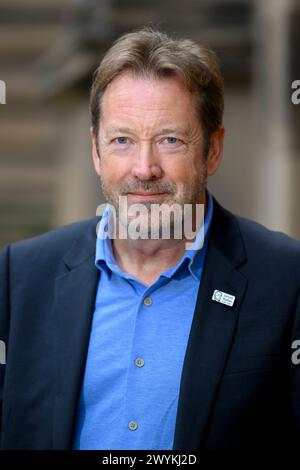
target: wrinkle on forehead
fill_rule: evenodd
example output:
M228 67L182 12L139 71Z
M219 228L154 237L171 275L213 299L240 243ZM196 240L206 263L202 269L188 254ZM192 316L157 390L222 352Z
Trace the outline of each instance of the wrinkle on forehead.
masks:
M179 79L175 77L171 77L159 79L140 77L134 77L128 72L114 79L108 86L103 96L103 104L115 105L119 108L122 107L126 113L126 108L131 109L133 106L136 110L159 111L157 110L169 112L171 106L177 105L195 108L195 95L186 89Z
M176 77L171 77L159 79L140 77L134 77L128 72L111 81L104 94L102 104L103 108L101 129L105 131L106 136L110 135L115 129L121 129L144 138L149 138L160 134L176 132L193 141L199 141L202 135L201 124L197 114L195 95L188 91Z

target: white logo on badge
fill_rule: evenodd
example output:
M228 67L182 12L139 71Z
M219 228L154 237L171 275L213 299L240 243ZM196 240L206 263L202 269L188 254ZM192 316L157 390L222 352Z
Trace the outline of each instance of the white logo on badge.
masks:
M213 297L212 295L212 300L217 301L215 302L221 303L228 306L232 307L234 303L235 299L235 296L232 295L221 291L219 290L214 290Z

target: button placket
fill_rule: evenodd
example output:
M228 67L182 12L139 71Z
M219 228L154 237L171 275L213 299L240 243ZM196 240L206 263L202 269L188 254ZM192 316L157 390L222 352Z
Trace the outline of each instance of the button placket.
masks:
M138 356L137 355L134 359L133 357L133 363L136 370L136 372L138 367L140 369L145 366L145 361L142 357ZM143 310L142 309L143 306L148 307L150 307L153 303L152 297L148 295L143 299L141 304L140 305L139 309ZM132 431L136 431L138 429L138 425L137 421L133 420L132 420L128 422L128 429ZM135 340L134 338L132 345L132 349L131 354L134 355L134 348L137 352L138 346L137 349L134 346ZM129 371L128 382L132 384L130 377L131 374L134 373L133 369L132 369L130 373ZM138 380L138 376L132 376L132 378L135 377L134 380ZM143 312L140 312L142 315L143 316ZM140 319L142 318L141 316Z

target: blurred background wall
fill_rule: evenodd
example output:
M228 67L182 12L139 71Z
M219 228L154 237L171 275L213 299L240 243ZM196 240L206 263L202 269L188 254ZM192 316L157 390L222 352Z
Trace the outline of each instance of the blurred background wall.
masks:
M208 186L223 205L233 211L256 220L271 228L284 231L300 239L300 214L299 210L300 190L300 106L292 103L292 82L300 79L300 0L294 0L67 0L1 0L0 13L0 79L6 83L6 104L0 104L0 247L7 243L46 231L66 223L94 216L98 205L103 201L98 180L93 170L89 137L89 91L93 72L101 59L103 53L120 34L148 24L181 37L187 37L209 45L218 52L225 81L225 124L227 132L222 166L217 175L210 179Z

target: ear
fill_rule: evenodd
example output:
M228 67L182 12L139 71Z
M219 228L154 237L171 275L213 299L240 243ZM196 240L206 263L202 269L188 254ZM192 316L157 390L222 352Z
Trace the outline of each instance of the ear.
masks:
M211 138L210 146L209 151L207 157L207 172L208 176L212 176L216 172L220 165L222 159L223 145L225 133L225 129L222 125L217 131L215 131Z
M99 177L101 174L101 159L99 153L98 155L97 142L97 137L94 132L93 127L90 127L90 135L92 142L92 154L93 162L95 170Z

